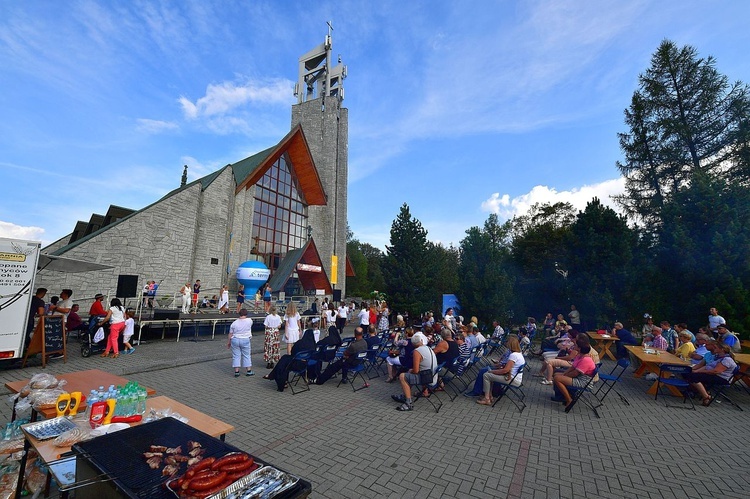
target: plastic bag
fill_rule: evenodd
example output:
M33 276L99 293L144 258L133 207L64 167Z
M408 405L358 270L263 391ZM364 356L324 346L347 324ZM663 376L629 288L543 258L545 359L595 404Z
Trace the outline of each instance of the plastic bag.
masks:
M46 373L39 373L30 378L29 385L32 390L39 389L56 388L60 382L53 375Z
M103 327L99 327L96 332L93 339L94 343L98 343L104 339L105 335Z
M18 451L23 449L24 445L24 438L20 437L9 440L0 440L0 455L11 454Z
M34 409L38 410L55 407L57 400L61 394L66 392L63 390L58 388L56 389L33 390L28 398Z
M91 438L91 431L83 428L74 428L61 434L53 440L53 444L58 447L70 447L74 444L82 441L89 440Z

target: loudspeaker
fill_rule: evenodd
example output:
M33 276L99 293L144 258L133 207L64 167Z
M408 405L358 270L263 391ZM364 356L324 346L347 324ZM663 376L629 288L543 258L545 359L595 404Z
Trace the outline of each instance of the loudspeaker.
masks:
M333 302L340 302L342 298L342 291L340 290L333 290Z
M180 310L162 309L155 309L153 315L153 320L176 320L180 318Z
M137 290L138 280L138 275L119 275L118 280L116 294L115 296L119 298L132 298L138 296Z

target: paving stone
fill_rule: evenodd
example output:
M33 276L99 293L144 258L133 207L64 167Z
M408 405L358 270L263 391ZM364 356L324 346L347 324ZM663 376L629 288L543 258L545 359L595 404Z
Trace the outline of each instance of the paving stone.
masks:
M715 469L706 463L746 462L745 436L750 430L750 411L741 412L724 403L691 411L668 407L644 393L651 384L626 373L617 389L631 402L625 406L618 397L608 398L599 419L581 403L566 415L559 404L549 402L550 388L530 381L525 387L527 407L521 414L507 401L500 401L494 409L478 405L463 396L452 402L446 397L438 415L428 403L418 403L413 412L399 413L389 395L398 393L398 387L373 379L369 387L355 393L347 386L336 387L337 379L304 393L276 392L275 384L260 377L267 372L262 361L262 335L255 335L252 341L256 377L234 379L225 336L219 333L214 341L151 341L138 347L135 354L114 359L81 358L72 341L68 362L54 361L43 371L36 360L26 369L1 369L0 382L26 379L38 372L62 373L97 368L131 379L235 426L226 441L313 482L313 497L635 497L746 497L750 475L722 468ZM9 420L11 407L6 390L0 388L0 425ZM731 389L728 394L745 409L750 408L750 396L743 390ZM716 432L714 422L718 420L732 432ZM664 421L679 429L679 435L665 430ZM696 444L684 435L695 435L701 451L696 453ZM612 361L605 361L605 372L612 368ZM538 368L540 362L531 358L532 368ZM694 477L696 470L703 470L704 476Z

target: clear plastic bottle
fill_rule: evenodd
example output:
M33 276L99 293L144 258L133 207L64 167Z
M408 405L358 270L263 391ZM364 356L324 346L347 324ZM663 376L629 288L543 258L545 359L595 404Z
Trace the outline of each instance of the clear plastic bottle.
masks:
M144 415L146 411L146 405L147 393L145 389L139 389L138 396L138 402L137 413L143 415Z

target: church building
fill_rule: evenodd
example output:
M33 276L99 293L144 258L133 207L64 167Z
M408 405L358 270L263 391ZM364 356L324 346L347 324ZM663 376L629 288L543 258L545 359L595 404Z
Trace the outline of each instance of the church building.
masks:
M342 106L346 68L340 61L334 66L331 60L331 34L322 43L299 59L299 74L295 89L297 103L292 107L290 132L269 148L190 183L186 182L157 201L137 211L111 206L106 216L93 214L89 222L79 222L71 234L43 249L44 253L109 265L111 270L72 274L43 270L37 275L37 285L56 293L63 288L74 289L74 297L93 297L97 292L114 297L119 275L138 276L138 290L150 279L159 283L159 295L173 295L185 284L200 278L204 294L217 294L222 285L227 284L233 294L237 289L236 270L241 263L252 260L264 263L270 271L269 283L274 293L285 292L287 296L321 294L345 297L345 276L352 270L346 259L348 155L348 110ZM248 300L255 293L255 289L247 289Z

